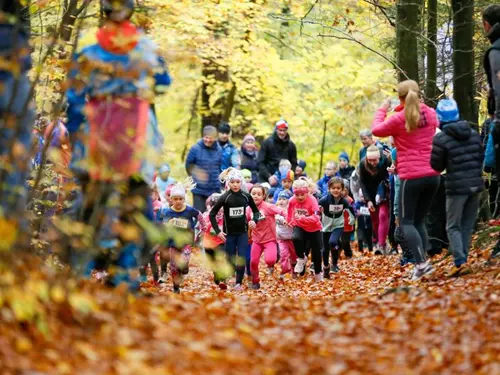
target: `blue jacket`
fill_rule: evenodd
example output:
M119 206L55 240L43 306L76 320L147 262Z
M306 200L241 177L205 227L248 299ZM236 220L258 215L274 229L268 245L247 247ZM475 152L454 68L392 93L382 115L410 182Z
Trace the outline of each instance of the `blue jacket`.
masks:
M190 150L185 163L185 167L188 175L192 176L197 186L193 189L193 193L198 195L209 196L214 193L220 192L221 188L221 183L219 180L219 175L221 170L222 158L222 150L216 141L209 149L200 139ZM204 172L205 173L197 173L196 168Z
M322 197L326 196L328 193L328 184L329 180L333 177L327 177L329 176L325 175L317 182L317 185Z
M230 167L236 168L240 168L240 155L237 148L230 142L228 141L226 144L222 145L219 142L222 152L222 156L221 171L225 170Z
M492 132L493 132L495 124L494 122L491 122L486 147L484 165L487 168L495 168L496 166L496 159L495 150Z

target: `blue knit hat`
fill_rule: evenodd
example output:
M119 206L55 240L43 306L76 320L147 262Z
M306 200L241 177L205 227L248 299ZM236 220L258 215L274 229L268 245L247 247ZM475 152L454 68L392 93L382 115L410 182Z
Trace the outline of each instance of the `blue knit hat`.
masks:
M455 100L451 99L443 99L438 102L436 111L438 118L441 123L447 123L457 121L459 120L459 112L457 104Z
M293 195L293 193L289 190L284 190L280 192L278 196L278 199L285 199L290 200Z
M170 172L171 170L171 169L169 165L170 164L165 164L161 166L158 171L161 175L161 173Z
M348 154L344 151L340 153L339 158L340 159L345 159L349 164L349 158Z
M307 163L303 160L298 160L297 165L301 168L303 169L301 170L305 170L305 169L307 165Z

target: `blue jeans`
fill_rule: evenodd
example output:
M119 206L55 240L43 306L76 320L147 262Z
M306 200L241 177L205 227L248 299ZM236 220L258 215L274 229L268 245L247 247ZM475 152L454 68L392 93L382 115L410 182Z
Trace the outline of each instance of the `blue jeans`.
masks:
M479 193L468 195L450 195L446 197L446 207L447 219L446 228L455 264L457 267L466 263L472 236L479 208Z
M7 157L11 151L10 146L14 144L23 148L21 152L17 152L11 161L7 161L8 165L0 164L0 203L4 217L15 219L21 219L26 208L26 182L29 170L29 159L31 148L31 134L35 119L34 105L29 97L31 87L31 83L25 74L21 74L17 79L10 75L2 75L0 81L3 86L0 98L0 158ZM9 127L5 121L6 115L15 116L14 127Z
M236 283L241 284L243 280L244 276L246 260L246 254L248 246L248 233L242 233L244 234L227 235L226 239L225 248L226 255L230 263L232 264L236 271Z

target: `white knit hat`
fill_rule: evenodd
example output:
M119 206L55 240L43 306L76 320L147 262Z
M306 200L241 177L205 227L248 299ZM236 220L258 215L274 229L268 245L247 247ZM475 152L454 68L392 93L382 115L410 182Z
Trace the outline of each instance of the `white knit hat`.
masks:
M371 158L380 157L380 151L378 147L374 145L372 145L368 147L366 155L367 158Z
M178 184L175 184L170 193L170 197L185 197L186 195L186 190L184 186L180 183L176 183Z
M243 179L242 175L240 171L236 169L232 169L228 174L227 177L227 181L238 180L243 181Z

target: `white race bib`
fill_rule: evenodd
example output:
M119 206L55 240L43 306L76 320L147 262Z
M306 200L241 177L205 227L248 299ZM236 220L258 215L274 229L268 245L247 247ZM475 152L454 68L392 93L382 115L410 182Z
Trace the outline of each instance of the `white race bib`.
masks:
M189 226L189 222L187 219L179 218L172 218L169 222L172 226L183 229L187 229Z
M370 212L368 208L369 207L360 207L360 210L359 211L361 215L366 216L370 216Z
M244 215L244 207L232 207L234 208L229 208L229 217L232 218L236 218L243 217Z
M308 211L305 209L295 209L295 211L296 215L301 216L306 216L308 215Z
M342 212L344 207L342 206L344 205L336 205L333 204L329 205L329 210L330 214L337 214Z

